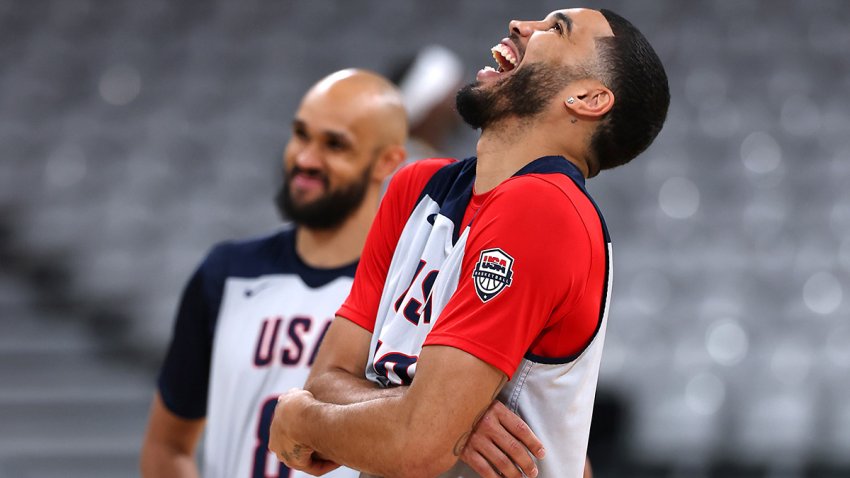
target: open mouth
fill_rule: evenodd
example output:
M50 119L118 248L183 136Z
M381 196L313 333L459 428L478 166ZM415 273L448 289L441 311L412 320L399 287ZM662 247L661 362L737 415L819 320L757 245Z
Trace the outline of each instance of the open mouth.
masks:
M503 74L508 73L516 69L521 60L520 55L508 44L509 40L506 39L491 48L491 53L496 63L497 68L490 66L485 66L479 73L477 80L494 79L499 77Z
M518 64L518 59L516 55L509 47L502 43L500 43L491 48L491 54L496 61L499 67L497 71L502 72L507 72L515 69Z

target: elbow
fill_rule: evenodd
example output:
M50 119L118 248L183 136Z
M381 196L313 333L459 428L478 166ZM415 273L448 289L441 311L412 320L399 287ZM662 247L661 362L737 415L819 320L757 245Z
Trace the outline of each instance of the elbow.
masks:
M165 454L155 447L147 443L143 445L140 455L139 466L140 477L145 478L151 478L162 474L163 469L163 465L166 461Z
M303 389L309 391L315 396L321 396L326 389L334 386L335 378L333 370L319 370L313 369L304 384Z
M350 375L348 372L340 368L332 367L320 369L316 368L312 370L304 384L303 389L308 391L318 397L322 395L327 390L333 389L339 386L340 379Z

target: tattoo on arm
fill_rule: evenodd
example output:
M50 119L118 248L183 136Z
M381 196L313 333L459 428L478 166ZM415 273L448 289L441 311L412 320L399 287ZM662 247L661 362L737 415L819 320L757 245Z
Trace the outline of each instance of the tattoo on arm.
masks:
M299 460L301 458L301 454L303 450L303 449L302 445L298 444L296 444L293 448L292 453L295 459L295 460Z
M471 432L477 425L490 406L489 402L476 416L472 423L471 429L461 435L454 446L453 451L454 456L460 456L471 434ZM496 399L503 386L508 378L503 376L495 390L491 398L491 402Z
M300 460L302 451L304 447L300 444L296 444L291 451L291 455L286 451L280 451L280 455L285 459L280 461L291 462L294 456L294 460Z

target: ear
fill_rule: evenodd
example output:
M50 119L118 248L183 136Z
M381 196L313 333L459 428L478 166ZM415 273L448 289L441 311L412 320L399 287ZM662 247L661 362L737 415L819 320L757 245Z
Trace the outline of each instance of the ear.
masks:
M372 178L378 182L382 182L388 177L393 174L406 157L406 151L402 145L390 145L383 148L375 163L372 174Z
M588 119L598 119L605 115L613 107L615 100L613 92L609 89L597 81L585 83L578 83L572 88L567 89L568 98L574 98L572 102L567 98L564 102L565 107L576 117Z

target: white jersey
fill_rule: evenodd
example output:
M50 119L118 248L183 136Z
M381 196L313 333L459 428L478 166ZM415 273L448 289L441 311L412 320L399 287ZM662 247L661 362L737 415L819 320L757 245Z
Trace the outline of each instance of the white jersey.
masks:
M548 454L538 465L540 478L578 478L582 476L606 324L610 283L610 242L601 215L584 189L584 179L576 167L560 156L537 159L487 194L472 195L476 159L454 162L442 160L421 161L397 173L385 197L401 206L382 208L364 251L360 272L349 297L338 313L373 332L370 357L365 374L369 379L387 386L408 385L415 379L417 359L425 345L441 345L459 348L503 371L510 380L498 396L507 407L520 415L543 442ZM468 478L479 476L461 462L441 477Z
M295 253L293 229L263 239L220 245L211 252L190 281L183 296L172 343L160 376L160 391L167 407L177 415L187 418L207 417L202 474L207 478L302 478L310 475L287 469L268 449L268 432L278 395L290 389L303 386L322 339L334 316L335 311L349 293L356 264L334 269L315 269L304 264ZM358 472L343 468L325 475L332 478L350 478L358 476Z

